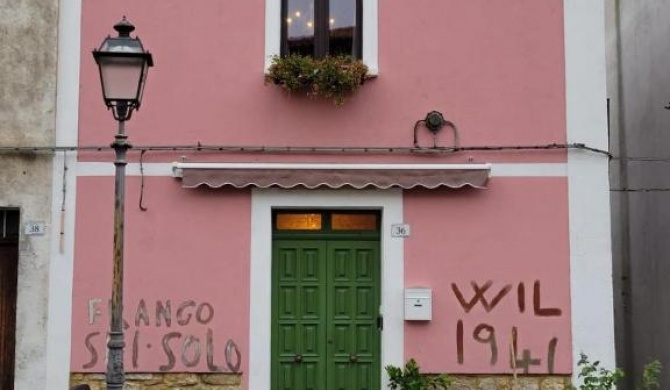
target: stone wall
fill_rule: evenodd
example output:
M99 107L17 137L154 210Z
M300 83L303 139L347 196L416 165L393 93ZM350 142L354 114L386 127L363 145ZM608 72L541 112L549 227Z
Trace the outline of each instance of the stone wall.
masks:
M238 390L242 389L241 381L242 377L241 374L217 374L177 373L135 373L131 374L126 374L126 382L124 390L196 390ZM73 373L71 376L71 386L82 384L88 384L92 390L101 390L105 389L105 374L93 374Z
M13 0L0 2L0 115L0 147L15 147L50 146L54 144L55 134L58 18L58 0ZM48 154L14 154L0 153L0 208L16 208L20 210L21 228L29 221L44 222L47 226L47 234L31 236L20 235L17 306L16 311L17 330L16 334L15 389L47 389L47 325L51 232L60 224L51 222L52 182L52 156Z
M455 376L450 390L571 390L571 376L519 376L515 378L511 376Z
M210 374L172 373L166 374L153 373L149 374L126 374L126 390L168 390L172 389L187 390L242 390L241 375L235 374ZM570 376L520 376L516 378L509 376L481 376L453 376L454 380L450 390L570 390ZM92 390L103 390L105 386L105 374L94 374L72 373L71 378L71 386L82 384L89 384Z

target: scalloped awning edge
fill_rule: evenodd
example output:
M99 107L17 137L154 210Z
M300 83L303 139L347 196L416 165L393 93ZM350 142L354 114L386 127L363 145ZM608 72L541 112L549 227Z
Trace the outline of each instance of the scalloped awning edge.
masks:
M309 189L326 188L334 189L343 188L365 189L370 188L382 189L397 188L408 189L417 188L434 189L442 187L455 188L470 187L480 189L486 188L490 174L490 164L454 164L428 165L421 167L416 164L409 164L405 167L400 164L384 164L354 166L349 164L307 165L273 164L260 164L256 167L252 164L236 164L175 163L175 176L181 177L183 188L196 188L202 186L213 188L229 187L240 188L254 187L261 188L305 188Z

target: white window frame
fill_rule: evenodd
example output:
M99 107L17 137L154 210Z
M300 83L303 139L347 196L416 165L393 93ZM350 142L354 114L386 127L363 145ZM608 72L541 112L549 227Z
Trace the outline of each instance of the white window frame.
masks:
M378 75L378 0L363 0L363 21L362 60L368 67L368 73L374 76ZM280 55L281 41L281 0L266 0L265 27L265 48L264 71L267 72L272 62L272 57Z

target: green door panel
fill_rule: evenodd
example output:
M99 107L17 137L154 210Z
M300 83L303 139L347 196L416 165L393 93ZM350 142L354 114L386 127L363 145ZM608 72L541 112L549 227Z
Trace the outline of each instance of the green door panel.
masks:
M272 334L272 376L273 390L357 390L380 389L380 331L377 327L377 320L380 303L380 262L379 241L298 240L282 240L273 241Z
M328 304L329 326L328 333L332 340L327 358L328 360L327 370L329 389L338 390L356 390L379 389L380 370L379 366L380 336L377 326L377 320L380 303L379 290L379 243L370 241L329 241L327 249L328 253Z
M303 389L308 390L321 390L326 368L324 358L326 351L322 341L326 335L325 316L322 312L326 306L326 244L322 242L290 242L275 241L274 246L273 269L273 376L276 389L287 390Z

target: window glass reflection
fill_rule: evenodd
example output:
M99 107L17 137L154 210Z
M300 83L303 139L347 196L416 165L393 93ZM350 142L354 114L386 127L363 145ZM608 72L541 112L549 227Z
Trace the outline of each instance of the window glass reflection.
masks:
M315 35L315 25L314 0L287 0L286 13L284 23L286 24L287 50L287 54L296 54L310 56L314 55Z
M309 213L294 213L290 214L278 214L276 220L276 230L321 230L322 226L322 218L321 214Z
M331 225L332 230L336 231L341 230L369 230L373 231L377 229L377 216L373 214L332 214Z
M356 25L357 17L356 13L357 9L357 0L336 0L330 1L329 8L329 18L328 22L329 30L329 55L333 56L340 55L346 55L357 56L355 44Z

